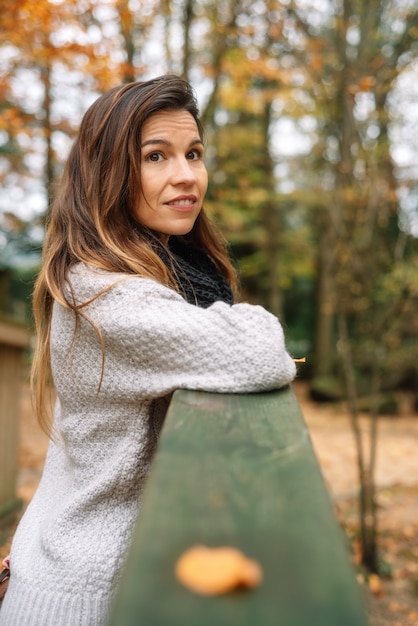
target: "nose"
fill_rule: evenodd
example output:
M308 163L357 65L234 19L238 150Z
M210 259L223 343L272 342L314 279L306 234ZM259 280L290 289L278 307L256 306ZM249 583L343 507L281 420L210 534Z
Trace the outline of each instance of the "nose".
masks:
M188 185L193 184L196 180L196 174L192 165L192 161L189 160L183 157L174 160L171 174L172 184L184 184Z

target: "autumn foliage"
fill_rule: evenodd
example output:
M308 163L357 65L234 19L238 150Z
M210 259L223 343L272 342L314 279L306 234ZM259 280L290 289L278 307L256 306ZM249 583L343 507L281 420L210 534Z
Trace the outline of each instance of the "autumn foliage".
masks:
M3 311L15 313L30 296L23 296L10 277L34 251L39 255L45 218L56 182L84 110L96 96L113 85L170 71L188 78L196 88L208 136L207 165L211 179L205 208L225 232L242 274L242 297L265 305L285 321L289 348L296 355L308 355L303 372L312 378L312 388L319 397L348 398L359 454L359 478L368 483L362 497L365 519L375 519L373 480L375 446L365 456L356 420L362 402L376 418L382 405L382 392L402 385L416 389L418 382L417 308L418 290L416 134L416 102L418 11L415 2L398 0L359 2L336 0L320 3L310 0L213 1L181 0L3 0L0 15L0 292ZM376 567L376 553L372 546L368 565Z

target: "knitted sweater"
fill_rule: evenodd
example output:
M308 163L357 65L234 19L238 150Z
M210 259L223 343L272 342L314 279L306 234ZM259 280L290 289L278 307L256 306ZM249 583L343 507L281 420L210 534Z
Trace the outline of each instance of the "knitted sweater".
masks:
M54 421L55 440L50 443L41 482L16 531L11 552L11 580L0 614L0 626L102 626L107 623L109 608L125 557L141 500L141 494L171 394L177 388L222 392L254 392L277 388L289 383L295 375L295 364L286 351L282 329L277 319L259 306L218 302L207 308L200 308L186 302L180 295L150 279L101 271L79 264L71 272L70 278L76 302L89 304L82 309L102 334L105 357L102 371L102 347L96 332L86 319L81 319L76 327L74 313L58 304L54 305L51 336L51 359L57 398Z

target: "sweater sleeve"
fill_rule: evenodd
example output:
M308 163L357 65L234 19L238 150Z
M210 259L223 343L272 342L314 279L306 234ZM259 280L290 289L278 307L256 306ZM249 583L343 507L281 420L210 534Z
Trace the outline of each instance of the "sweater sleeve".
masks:
M283 330L277 318L259 306L242 303L234 305L218 302L206 309L189 304L176 292L149 279L130 277L115 284L84 308L90 320L101 331L105 356L101 392L113 398L115 393L136 394L151 398L160 397L180 388L216 392L245 393L279 388L291 382L296 372L295 364L286 350ZM79 377L84 369L91 375L101 361L99 340L91 324L83 319L80 326L82 337L75 342L75 358L84 351L83 366L76 369Z

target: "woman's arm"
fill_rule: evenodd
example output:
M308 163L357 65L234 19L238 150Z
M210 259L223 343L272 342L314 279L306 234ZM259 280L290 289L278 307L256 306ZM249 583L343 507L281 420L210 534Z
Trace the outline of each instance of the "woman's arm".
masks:
M119 294L109 294L109 300L113 300L113 306L105 306L100 318L105 342L105 350L109 357L106 367L112 367L113 358L134 376L136 371L147 377L153 393L166 393L178 388L182 388L220 392L250 392L276 388L286 385L294 378L296 371L294 362L286 351L283 331L278 319L261 307L247 304L228 305L220 301L205 310L190 304L172 290L144 279L130 279L118 285Z
M189 304L176 292L149 279L130 277L113 285L109 290L85 307L85 312L102 333L105 357L101 391L105 393L115 387L139 392L150 397L159 397L180 388L218 392L253 392L283 387L295 377L296 369L293 360L286 350L282 327L277 319L260 306L245 304L228 305L220 301L206 309ZM96 370L95 381L99 380L98 367L101 362L101 347L96 333L86 320L82 320L77 338L73 346L73 372L79 377L84 370L89 376ZM61 336L57 332L52 344L56 346Z

